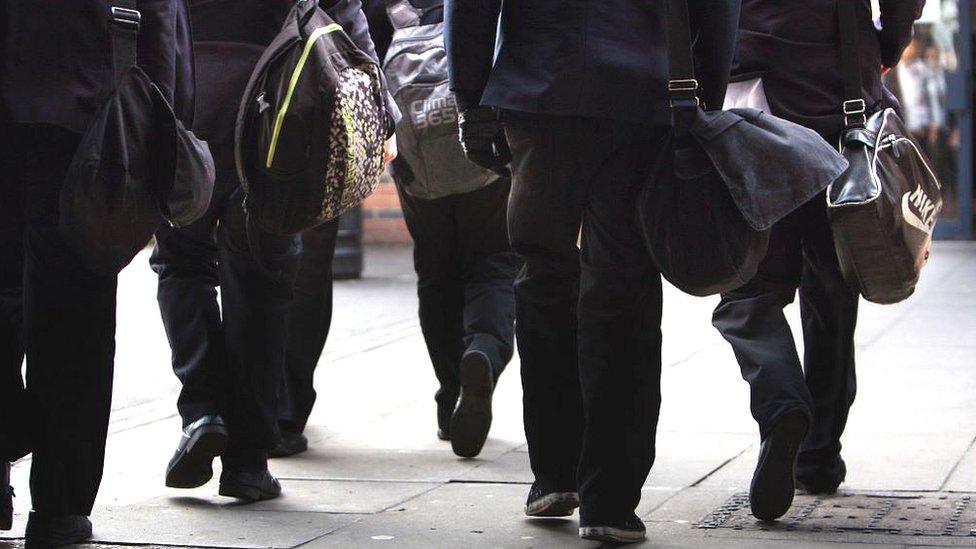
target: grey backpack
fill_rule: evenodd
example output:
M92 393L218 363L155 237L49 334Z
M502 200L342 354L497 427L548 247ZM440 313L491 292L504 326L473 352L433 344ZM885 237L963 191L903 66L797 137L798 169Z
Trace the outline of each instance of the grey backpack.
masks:
M476 190L496 180L497 175L468 161L464 155L458 139L457 105L448 83L447 57L443 37L444 23L421 25L422 11L413 6L409 0L387 0L387 10L395 32L384 63L384 70L390 91L403 115L396 129L396 135L400 160L405 161L412 173L398 178L405 192L418 198L432 199Z

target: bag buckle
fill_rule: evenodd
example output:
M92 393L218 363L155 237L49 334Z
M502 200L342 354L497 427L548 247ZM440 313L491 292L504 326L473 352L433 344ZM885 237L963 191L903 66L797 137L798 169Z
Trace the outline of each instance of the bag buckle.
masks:
M111 9L112 18L114 23L122 27L130 29L130 30L139 31L141 20L141 13L137 10L114 6Z
M856 99L852 100L848 100L843 102L843 111L845 123L846 126L862 126L866 124L866 102L862 99Z
M684 79L668 80L668 90L672 97L668 104L673 108L675 105L675 96L687 93L691 93L696 106L700 106L700 101L696 93L699 88L699 83L696 79L693 78L689 79Z

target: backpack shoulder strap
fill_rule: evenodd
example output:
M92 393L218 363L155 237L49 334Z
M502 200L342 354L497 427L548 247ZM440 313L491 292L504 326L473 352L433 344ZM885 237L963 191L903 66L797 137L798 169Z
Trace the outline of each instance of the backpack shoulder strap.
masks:
M110 27L114 81L118 82L128 69L137 64L137 39L141 24L141 14L137 8L137 0L113 0L111 4L111 16Z
M425 11L416 7L408 0L385 0L388 15L394 29L401 29L419 26Z

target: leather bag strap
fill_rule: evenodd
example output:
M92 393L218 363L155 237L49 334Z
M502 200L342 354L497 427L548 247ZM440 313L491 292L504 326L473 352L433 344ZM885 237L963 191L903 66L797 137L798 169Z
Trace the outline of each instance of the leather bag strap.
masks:
M858 44L858 31L857 10L855 0L837 0L837 12L839 28L841 67L844 89L844 100L841 107L845 118L845 127L850 128L863 127L866 123L866 103L862 95L863 84L862 80Z
M113 0L111 8L111 32L113 72L115 83L119 81L129 68L137 64L137 39L141 24L141 14L137 8L137 0Z

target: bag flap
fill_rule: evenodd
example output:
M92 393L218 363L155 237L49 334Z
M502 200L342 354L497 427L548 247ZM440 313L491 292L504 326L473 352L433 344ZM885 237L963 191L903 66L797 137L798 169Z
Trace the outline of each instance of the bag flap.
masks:
M740 211L753 228L760 231L767 229L821 192L847 169L847 160L818 134L812 130L754 109L733 109L726 111L700 111L691 133L722 177Z

